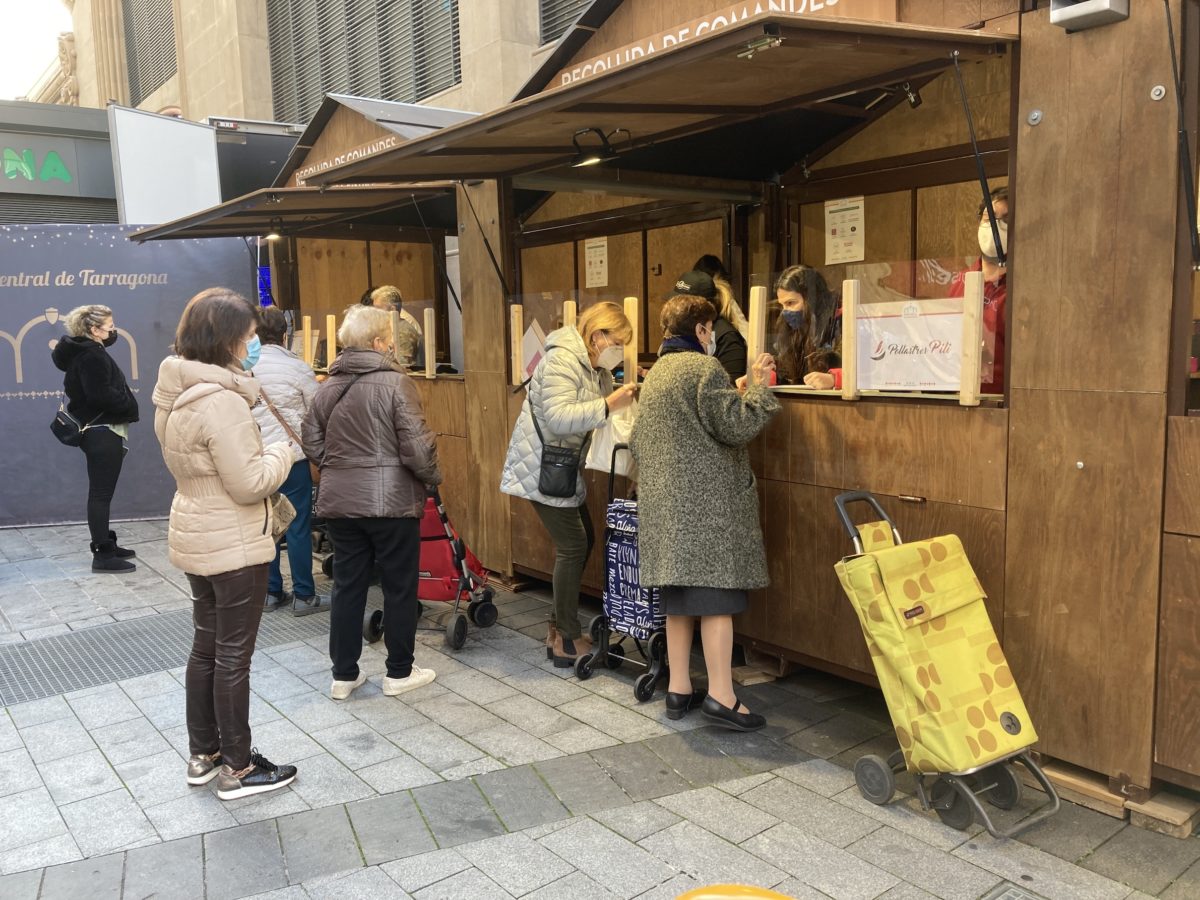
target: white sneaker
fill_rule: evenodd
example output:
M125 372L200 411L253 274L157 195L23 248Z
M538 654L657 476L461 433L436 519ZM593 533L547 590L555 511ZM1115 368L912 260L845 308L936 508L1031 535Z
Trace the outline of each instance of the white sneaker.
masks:
M413 664L410 676L403 678L393 678L385 676L382 681L382 689L384 694L388 696L395 696L410 691L428 684L434 681L436 674L432 669L423 669Z
M341 680L334 680L331 685L330 692L331 698L335 700L343 700L348 699L353 691L364 684L367 679L367 675L361 671L358 677L355 681Z

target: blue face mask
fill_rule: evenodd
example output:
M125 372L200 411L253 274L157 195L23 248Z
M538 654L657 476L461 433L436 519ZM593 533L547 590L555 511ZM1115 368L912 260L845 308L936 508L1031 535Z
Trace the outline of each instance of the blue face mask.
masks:
M261 353L261 342L257 335L246 342L247 356L240 360L243 370L250 371L259 360Z
M799 331L804 329L806 324L806 312L803 308L798 310L786 310L782 311L782 317L786 323L791 329Z

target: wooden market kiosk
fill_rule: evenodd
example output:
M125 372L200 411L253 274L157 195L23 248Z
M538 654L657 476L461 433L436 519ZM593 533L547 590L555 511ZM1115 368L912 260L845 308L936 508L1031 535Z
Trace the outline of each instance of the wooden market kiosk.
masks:
M980 188L953 64L956 51L979 138L979 156L992 186L1009 183L1015 236L1009 272L1007 392L970 408L939 398L781 392L784 409L754 450L773 585L737 623L740 639L761 652L864 680L871 672L859 628L831 569L846 551L831 500L842 489L868 489L883 497L905 535L959 534L987 591L989 612L1037 725L1044 754L1101 776L1115 802L1144 800L1157 782L1200 788L1200 502L1200 430L1186 414L1192 275L1164 6L1133 3L1128 21L1072 34L1049 22L1049 3L1032 0L877 0L775 3L761 14L714 0L594 3L513 105L311 174L308 184L409 185L456 179L465 379L427 387L429 418L443 417L446 468L462 471L457 521L484 564L500 572L548 573L553 553L531 510L495 489L521 395L511 393L509 306L516 299L550 331L562 300L642 298L642 353L653 355L658 307L676 277L704 252L725 256L739 297L795 261L820 266L832 282L861 270L825 266L823 202L848 195L865 197L866 263L888 263L901 288L921 297L923 261L968 260L974 250ZM1195 96L1199 18L1191 0L1170 0L1189 96ZM585 128L609 138L617 157L585 171L569 166L591 139ZM606 238L606 284L588 287L588 245ZM586 581L598 588L601 563L594 557ZM589 473L591 496L603 493L602 479Z

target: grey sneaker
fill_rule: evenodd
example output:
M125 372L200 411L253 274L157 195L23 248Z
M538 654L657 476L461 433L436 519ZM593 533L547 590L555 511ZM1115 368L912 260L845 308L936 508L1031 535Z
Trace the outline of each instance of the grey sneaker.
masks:
M218 752L211 755L194 755L190 757L187 769L187 781L189 785L205 785L217 777L221 767L221 754Z
M293 604L293 615L298 617L313 614L330 608L330 597L318 594L313 596L295 596Z
M293 601L293 595L287 591L282 591L278 592L268 592L265 599L264 606L264 612L271 612L292 605Z
M289 765L277 766L256 752L252 750L249 768L239 776L235 775L230 766L226 765L220 767L217 779L217 796L222 800L232 800L285 787L296 778L297 768Z
M404 678L393 678L386 675L382 681L382 692L388 696L395 696L418 688L433 682L436 676L434 670L420 668L414 663L410 675Z

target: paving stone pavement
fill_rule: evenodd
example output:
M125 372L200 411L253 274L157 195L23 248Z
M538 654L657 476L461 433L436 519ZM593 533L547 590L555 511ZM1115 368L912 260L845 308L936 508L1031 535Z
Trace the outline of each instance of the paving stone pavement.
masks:
M301 775L288 789L225 804L212 787L189 788L182 777L187 748L181 667L9 707L0 713L0 898L175 898L304 900L308 898L671 898L706 883L737 882L769 887L798 900L975 900L1012 886L1047 900L1123 900L1200 898L1200 839L1174 840L1072 805L1018 841L997 842L980 831L954 832L920 809L905 778L901 796L886 808L862 800L849 768L860 753L875 751L891 738L886 709L874 691L811 670L738 692L771 723L762 734L741 735L710 727L695 713L675 722L666 718L661 701L639 704L632 694L633 665L583 681L546 661L541 641L549 601L545 591L499 592L500 622L490 630L472 628L461 651L448 651L435 615L418 635L417 661L439 672L434 684L394 699L382 695L382 646L363 649L369 682L344 703L329 700L325 637L260 650L253 661L251 715L256 744L271 758L297 763ZM73 528L0 530L0 623L10 641L36 640L41 628L97 627L134 593L142 605L122 609L146 615L178 608L179 579L165 562L161 522L126 527L143 560L138 585L83 572ZM83 590L68 620L46 626L23 596L64 597L66 581ZM1038 794L1001 818L1006 824L1032 814Z

